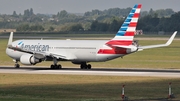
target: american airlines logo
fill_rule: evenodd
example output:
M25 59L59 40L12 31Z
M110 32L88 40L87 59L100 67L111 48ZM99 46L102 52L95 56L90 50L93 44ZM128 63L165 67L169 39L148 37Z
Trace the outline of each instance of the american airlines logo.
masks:
M20 45L24 42L22 41L17 44Z
M28 45L23 43L23 41L22 41L18 43L18 45L21 49L25 50L30 51L42 52L49 51L49 45L42 45L39 43L36 45Z

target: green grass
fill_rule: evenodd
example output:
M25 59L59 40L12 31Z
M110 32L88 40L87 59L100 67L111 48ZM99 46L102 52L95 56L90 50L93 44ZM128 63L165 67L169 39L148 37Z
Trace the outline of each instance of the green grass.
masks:
M127 77L121 76L123 77L117 76L100 76L66 75L47 75L41 74L37 75L33 74L0 74L0 81L1 79L0 88L0 100L3 101L43 101L41 100L49 101L70 100L74 101L74 100L78 101L83 100L81 101L100 100L121 100L121 88L124 83L125 85L125 95L129 97L130 100L140 100L144 99L148 100L159 99L163 99L167 98L168 94L168 83L172 81L172 90L176 97L175 100L180 99L180 81L179 79L151 77Z

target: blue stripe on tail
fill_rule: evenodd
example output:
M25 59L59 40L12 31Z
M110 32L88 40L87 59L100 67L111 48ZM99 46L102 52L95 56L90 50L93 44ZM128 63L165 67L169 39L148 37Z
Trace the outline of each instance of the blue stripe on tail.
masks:
M136 4L132 9L131 11L124 22L119 30L116 35L117 36L124 36L126 31L127 31L129 25L133 17L137 7L138 7L138 4Z

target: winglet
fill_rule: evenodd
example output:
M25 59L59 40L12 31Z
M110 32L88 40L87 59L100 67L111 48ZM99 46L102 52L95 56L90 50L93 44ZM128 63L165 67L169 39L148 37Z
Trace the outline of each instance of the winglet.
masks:
M8 46L12 46L13 36L13 32L11 32L9 38L8 42Z
M171 44L177 33L177 32L176 30L173 34L165 44L152 45L146 46L140 46L138 47L138 51L142 51L144 49L155 48L169 46Z
M177 31L175 31L168 41L166 43L167 46L171 44L173 40L177 33Z

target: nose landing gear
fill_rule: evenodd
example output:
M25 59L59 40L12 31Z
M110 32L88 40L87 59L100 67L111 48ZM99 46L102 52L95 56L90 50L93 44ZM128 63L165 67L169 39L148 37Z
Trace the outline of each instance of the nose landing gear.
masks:
M15 63L14 67L16 68L20 68L20 65L19 65L17 60L13 60Z

